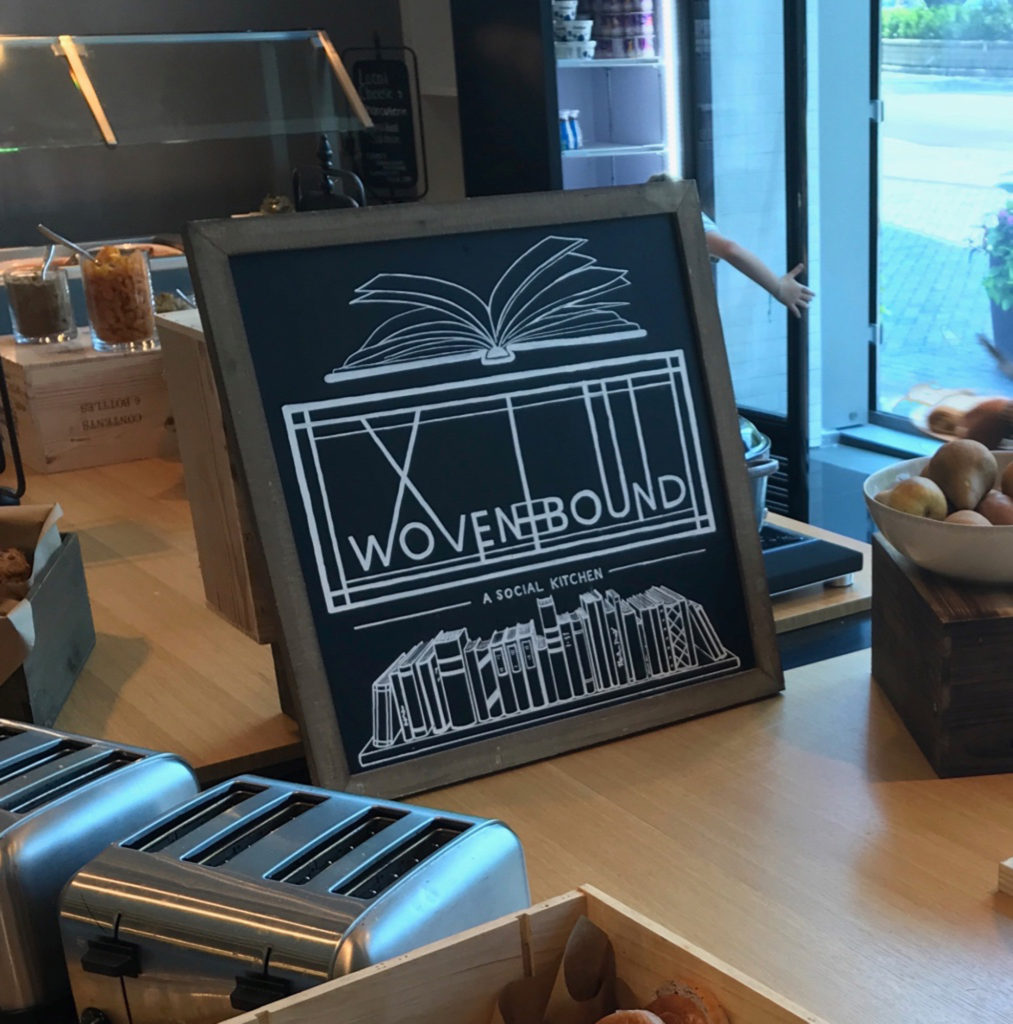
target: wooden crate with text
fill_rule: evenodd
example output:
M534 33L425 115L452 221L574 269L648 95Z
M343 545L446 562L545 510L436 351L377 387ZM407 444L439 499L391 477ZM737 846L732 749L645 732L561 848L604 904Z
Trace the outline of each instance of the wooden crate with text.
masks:
M28 467L38 472L52 473L175 454L175 439L171 427L168 395L162 373L162 352L103 353L92 349L87 331L74 341L52 346L17 345L11 337L0 338L0 349L23 460Z
M248 501L237 474L198 311L186 310L157 317L158 327L163 347L165 374L171 400L191 511L206 600L211 608L258 643L270 643L278 638L268 574L261 545L253 527Z

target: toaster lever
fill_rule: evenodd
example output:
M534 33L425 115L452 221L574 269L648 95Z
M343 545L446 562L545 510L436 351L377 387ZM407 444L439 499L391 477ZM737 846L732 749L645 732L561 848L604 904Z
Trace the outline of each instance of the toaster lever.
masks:
M137 944L116 938L101 937L88 940L88 949L81 958L82 968L87 972L112 977L137 977L140 973L140 948Z
M252 1011L291 994L292 986L290 980L257 972L250 972L236 976L236 985L230 996L230 1003L233 1008L240 1011Z

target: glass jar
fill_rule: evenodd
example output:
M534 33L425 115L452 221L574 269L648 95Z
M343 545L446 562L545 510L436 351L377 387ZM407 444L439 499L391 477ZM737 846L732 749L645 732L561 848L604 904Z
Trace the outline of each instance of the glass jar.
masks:
M65 342L76 337L77 332L66 273L62 267L49 267L43 277L42 266L23 266L9 269L2 275L10 310L13 336L17 344L45 344Z
M148 250L143 248L104 246L95 253L95 260L81 260L82 281L91 329L93 348L102 351L143 351L159 347L154 318L155 313Z

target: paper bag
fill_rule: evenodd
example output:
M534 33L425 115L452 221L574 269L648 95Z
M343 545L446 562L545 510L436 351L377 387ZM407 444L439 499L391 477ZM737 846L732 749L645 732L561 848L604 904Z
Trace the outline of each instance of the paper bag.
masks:
M31 567L31 572L27 582L21 586L12 588L7 595L0 596L0 683L6 681L32 651L35 641L34 623L28 593L50 559L59 549L61 540L56 524L63 512L58 504L0 507L0 549L17 548L25 553Z
M617 1008L617 988L624 992L626 987L616 980L614 950L607 935L583 915L577 921L567 941L558 970L511 982L500 994L491 1024L593 1024Z

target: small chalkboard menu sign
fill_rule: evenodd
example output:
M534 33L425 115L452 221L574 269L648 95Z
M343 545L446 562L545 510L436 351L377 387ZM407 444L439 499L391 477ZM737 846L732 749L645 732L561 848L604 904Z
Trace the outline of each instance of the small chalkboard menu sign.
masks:
M270 569L310 770L317 783L384 796L408 794L776 693L783 684L739 430L694 186L668 181L641 186L191 224L186 241L215 371Z
M373 129L361 133L358 140L360 176L368 189L380 196L404 194L416 191L419 180L415 122L413 112L414 101L408 65L404 59L374 55L354 60L351 66L352 80L373 121Z

